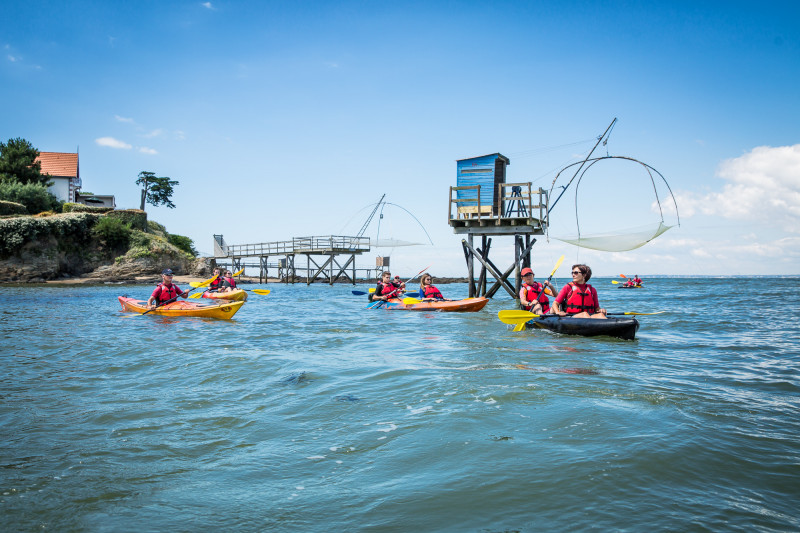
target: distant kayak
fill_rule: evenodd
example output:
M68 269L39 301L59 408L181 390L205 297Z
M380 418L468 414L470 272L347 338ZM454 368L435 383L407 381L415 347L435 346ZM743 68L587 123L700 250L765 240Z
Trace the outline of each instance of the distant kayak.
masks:
M423 301L419 303L405 304L401 299L392 299L379 306L379 308L390 310L423 311L462 312L474 312L479 311L488 303L489 299L482 297L457 300L445 300Z
M241 307L244 303L243 301L206 304L197 303L189 301L178 300L161 306L149 311L147 315L176 316L185 316L226 319L230 319ZM142 314L149 310L146 301L120 296L118 299L124 310Z
M641 289L645 287L641 285L625 286L627 285L625 285L618 285L617 288L620 289Z
M603 319L565 317L553 315L532 319L526 323L526 327L546 329L563 334L587 336L610 336L632 341L639 327L639 321L632 317L610 317Z
M247 300L247 292L242 289L235 289L229 292L206 292L202 293L202 298L220 300L243 301Z

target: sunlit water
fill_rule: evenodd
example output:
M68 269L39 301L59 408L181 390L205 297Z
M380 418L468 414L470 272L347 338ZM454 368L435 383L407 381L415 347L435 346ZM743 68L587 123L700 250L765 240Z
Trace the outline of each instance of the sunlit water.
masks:
M562 336L537 329L514 334L497 319L497 310L512 308L510 298L501 294L479 313L413 313L363 309L367 301L350 293L369 286L269 284L270 296L252 296L232 321L141 316L121 312L116 295L145 298L152 287L140 285L0 287L0 511L3 531L201 531L542 531L547 530L800 531L800 371L797 279L656 278L643 290L617 290L609 278L593 280L604 306L613 311L670 312L642 318L636 341ZM466 297L466 284L439 285L446 297Z

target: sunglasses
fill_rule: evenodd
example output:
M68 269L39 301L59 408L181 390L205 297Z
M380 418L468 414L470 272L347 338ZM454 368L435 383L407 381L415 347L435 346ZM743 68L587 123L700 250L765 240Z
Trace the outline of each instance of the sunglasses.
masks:
M579 275L584 273L581 271L572 271L571 274L574 275Z

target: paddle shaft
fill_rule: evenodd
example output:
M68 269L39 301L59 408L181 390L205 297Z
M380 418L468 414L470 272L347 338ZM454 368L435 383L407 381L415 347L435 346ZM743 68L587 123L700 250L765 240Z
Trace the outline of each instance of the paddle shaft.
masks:
M197 288L192 288L186 291L181 294L162 303L157 305L153 309L149 309L140 315L142 316L148 313L175 301L180 297L187 295L191 292Z

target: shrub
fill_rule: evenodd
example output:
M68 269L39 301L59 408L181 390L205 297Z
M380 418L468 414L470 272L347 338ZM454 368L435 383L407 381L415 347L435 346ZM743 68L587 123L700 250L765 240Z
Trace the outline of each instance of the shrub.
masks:
M27 243L37 239L52 236L59 240L69 240L75 243L88 244L91 239L91 229L96 223L99 216L87 213L77 213L75 214L60 214L53 216L41 218L31 217L18 217L0 220L0 233L3 237L0 241L0 257L7 257L15 253Z
M168 242L179 249L190 254L194 257L196 257L198 253L194 246L193 240L185 236L178 235L174 234L168 234Z
M30 183L23 184L18 182L0 182L0 200L18 203L24 205L28 212L32 214L50 210L57 211L61 211L61 202L47 190L46 186L40 184Z
M104 206L90 206L78 203L64 203L62 209L63 213L73 212L96 213L106 213L111 211L114 209L112 207Z
M114 248L119 248L124 246L128 246L130 240L131 230L130 226L117 218L103 216L99 219L96 225L92 228L92 233L95 237L104 241L107 246Z
M0 215L24 215L28 214L26 207L22 204L14 202L0 200Z
M147 230L148 232L162 237L167 238L167 230L163 225L151 220L147 220Z
M136 209L126 209L124 210L116 210L110 211L104 216L116 218L127 224L133 229L142 231L146 231L147 225L148 225L146 212Z

